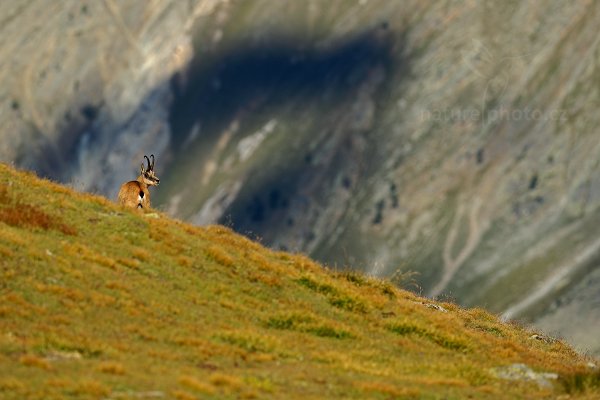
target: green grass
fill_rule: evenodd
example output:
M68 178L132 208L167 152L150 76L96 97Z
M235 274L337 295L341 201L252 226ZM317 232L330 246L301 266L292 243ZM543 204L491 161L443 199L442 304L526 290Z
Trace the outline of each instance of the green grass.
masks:
M426 306L432 302L387 283L352 272L334 273L302 255L271 251L221 226L195 227L159 214L128 211L103 198L79 193L0 164L0 399L239 398L426 398L552 398L565 394L577 399L598 397L600 377L586 366L588 361L562 342L530 340L531 332L519 326L501 323L496 317L480 309L465 310L448 303L438 303L446 312ZM558 373L559 377L549 389L530 382L510 382L495 376L493 369L520 362L537 371Z

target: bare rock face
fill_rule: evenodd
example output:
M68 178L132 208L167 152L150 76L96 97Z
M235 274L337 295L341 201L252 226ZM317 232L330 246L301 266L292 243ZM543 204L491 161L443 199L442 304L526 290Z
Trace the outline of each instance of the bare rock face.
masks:
M600 87L600 12L597 2L492 3L446 4L415 1L358 0L306 1L285 0L122 2L106 0L88 3L35 1L0 5L3 17L0 98L2 102L0 158L90 190L113 196L120 182L134 177L144 153L156 153L161 186L153 200L172 215L200 224L221 222L277 248L306 252L332 266L352 265L378 277L416 270L413 285L432 296L448 296L465 305L482 305L505 316L533 321L555 333L565 334L589 350L600 351L600 343L585 326L585 319L600 320L600 307L588 301L588 293L598 293L597 265L600 258L600 141L598 136Z
M1 70L0 100L3 104L0 159L72 183L80 189L97 191L113 195L118 182L130 178L139 165L145 152L164 153L169 142L168 110L172 96L171 81L176 73L183 75L192 55L190 31L194 20L200 15L212 13L218 2L210 0L190 2L168 1L156 2L107 0L91 2L71 1L51 2L34 0L26 2L6 2L0 5L0 14L5 18L0 28L3 41L0 46Z

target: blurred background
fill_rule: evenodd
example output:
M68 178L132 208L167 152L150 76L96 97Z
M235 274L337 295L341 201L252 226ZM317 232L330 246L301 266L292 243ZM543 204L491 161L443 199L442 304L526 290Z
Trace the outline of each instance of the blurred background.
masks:
M141 0L65 1L24 0L0 3L0 160L67 184L114 199L121 183L136 178L144 154L155 154L160 187L152 190L153 206L195 224L223 223L273 248L306 253L333 268L356 268L374 276L391 277L415 292L486 309L530 324L570 341L580 350L600 355L600 34L600 2L580 2L334 0Z

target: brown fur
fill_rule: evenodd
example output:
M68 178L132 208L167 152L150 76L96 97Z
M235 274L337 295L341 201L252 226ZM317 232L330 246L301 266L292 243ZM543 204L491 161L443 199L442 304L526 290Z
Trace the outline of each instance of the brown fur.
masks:
M140 177L138 180L126 182L121 187L118 196L118 202L123 205L130 208L150 208L150 194L147 185L139 181ZM141 190L144 194L142 201L139 201L139 193Z

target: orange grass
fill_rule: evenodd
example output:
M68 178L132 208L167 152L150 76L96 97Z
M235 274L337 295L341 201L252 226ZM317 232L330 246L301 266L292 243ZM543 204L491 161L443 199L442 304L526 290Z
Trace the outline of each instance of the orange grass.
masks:
M103 198L75 193L68 189L0 164L0 399L148 398L153 397L186 399L223 398L354 398L358 399L429 398L589 398L600 396L600 375L586 365L591 361L560 341L531 340L532 331L518 325L501 323L497 317L481 309L465 310L454 304L436 302L396 288L393 284L349 271L330 271L303 255L272 251L221 226L195 227L159 214L157 219L123 209ZM535 371L559 374L548 388L531 381L507 381L495 375L493 369L521 362ZM447 313L431 307L431 303L443 307Z

